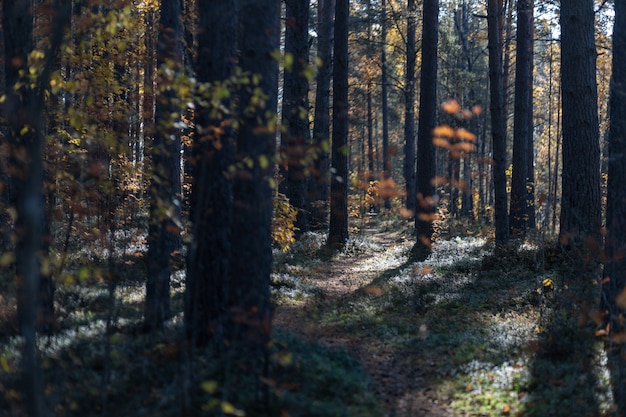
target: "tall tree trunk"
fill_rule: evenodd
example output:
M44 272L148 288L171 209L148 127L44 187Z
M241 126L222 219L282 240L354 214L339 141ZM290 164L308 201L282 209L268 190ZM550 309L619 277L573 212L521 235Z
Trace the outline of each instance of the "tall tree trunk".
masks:
M196 127L192 152L193 179L190 206L190 218L192 225L192 239L188 249L185 300L185 323L187 336L197 345L204 345L210 341L219 348L223 347L229 307L228 299L230 270L232 206L233 205L232 186L228 171L232 164L234 150L230 116L221 112L219 106L230 108L230 101L226 98L216 106L210 106L211 100L202 100L198 103L195 123ZM237 35L237 11L233 2L213 0L198 4L198 26L195 71L199 82L228 87L224 82L232 75L236 61ZM208 94L214 94L210 89Z
M270 183L274 170L273 157L275 152L276 116L278 85L278 66L273 56L279 48L280 22L280 2L273 0L259 0L252 2L242 2L239 16L240 22L239 54L241 70L259 75L258 88L265 98L263 106L257 106L244 112L236 141L236 161L241 163L234 174L233 187L232 244L230 258L230 301L232 318L229 327L231 348L237 358L242 358L253 375L259 375L263 372L267 346L270 338L271 322L270 279L272 262L271 221L273 207ZM249 106L253 97L249 90L243 90L240 99L242 107Z
M533 150L532 145L533 126L532 109L533 64L532 60L533 30L533 10L534 6L532 0L517 0L517 33L514 116L513 163L513 168L511 184L510 211L509 215L511 232L513 235L524 236L529 225L531 209L534 213L534 205L529 205L529 194L528 187L532 187L530 180L529 166L532 167Z
M413 253L417 259L424 259L430 252L436 205L434 189L432 182L435 175L435 149L432 132L436 125L437 107L437 60L438 38L438 22L439 4L438 0L424 0L423 13L422 48L422 64L420 82L420 104L419 113L417 159L417 201L415 223L417 241Z
M333 133L332 150L330 222L328 244L331 249L338 249L346 243L348 236L348 212L347 205L348 183L348 61L348 34L349 0L336 0L335 23L334 29L335 35L333 77Z
M292 57L292 64L284 69L282 121L283 128L282 139L282 145L287 161L287 195L291 205L298 210L295 225L299 234L309 231L309 209L307 191L307 184L304 167L309 139L309 109L308 94L309 86L305 71L308 66L309 46L308 24L309 18L309 0L286 0L285 55Z
M416 43L417 13L415 0L408 0L407 11L407 33L405 83L405 115L404 138L404 176L406 187L406 208L412 212L416 211L417 194L415 150L415 75L416 53Z
M388 75L386 50L387 34L387 11L386 0L382 0L381 21L381 37L382 41L381 54L381 81L382 89L381 93L382 117L382 172L381 179L386 179L391 178L391 164L389 152L389 119L388 96ZM391 209L391 201L388 195L384 195L384 208L388 210Z
M488 38L489 60L490 94L490 103L492 130L493 152L493 180L495 199L494 205L496 237L496 245L501 246L507 243L509 236L509 224L507 206L506 175L506 121L503 85L502 46L501 37L502 31L500 25L502 11L499 6L499 0L488 0Z
M313 134L313 146L317 148L318 156L315 162L314 171L316 178L310 182L311 222L311 226L317 228L325 228L328 222L329 174L330 122L330 88L332 72L332 43L335 0L318 0L318 40L317 57L320 64L317 75L315 102Z
M374 179L375 164L374 159L374 121L373 110L372 87L372 82L370 81L367 86L366 98L367 112L367 159L367 181L373 181Z
M52 294L47 291L43 295L41 291L48 286L49 277L42 277L41 265L47 255L43 249L44 214L43 189L43 166L42 151L45 139L44 132L44 96L49 84L50 74L63 39L64 30L70 14L69 2L59 1L54 2L54 12L44 66L33 84L22 78L28 72L28 56L34 47L33 36L33 16L32 3L28 1L18 2L2 1L2 23L5 33L4 43L6 84L6 98L2 108L4 117L8 124L6 134L9 147L9 160L12 183L15 187L15 211L17 216L15 224L16 245L15 250L16 276L18 292L18 313L23 340L22 357L23 386L29 415L35 417L46 415L42 378L38 358L36 339L37 328L40 323L53 317Z
M157 95L155 118L158 124L154 130L154 137L151 153L153 170L150 193L150 222L148 231L147 276L144 323L148 329L162 329L164 322L170 315L170 278L172 271L171 255L174 251L180 248L180 232L181 184L180 153L181 149L180 130L174 127L178 117L174 101L176 93L169 84L172 80L167 79L166 67L178 73L184 70L179 66L183 59L181 12L182 12L181 0L161 0L160 20L157 50L157 66L160 71L158 82L163 93Z
M562 176L562 191L560 225L560 238L562 243L566 245L570 243L579 244L588 239L595 240L595 248L586 249L598 250L601 219L600 190L600 159L596 74L596 59L597 55L594 37L594 19L593 0L562 0L560 17L562 54L561 58L563 139L562 152L563 161Z
M608 319L611 326L612 336L623 335L626 330L622 319L626 311L626 304L622 301L626 287L626 207L626 189L624 185L626 179L626 4L618 1L615 5L615 19L613 37L613 65L610 92L610 123L608 141L609 150L608 159L608 180L606 221L607 229L605 252L603 289L604 297L603 312L605 308L609 313ZM609 348L609 364L613 375L612 382L615 401L618 406L618 414L623 415L626 411L626 364L624 343L615 342Z

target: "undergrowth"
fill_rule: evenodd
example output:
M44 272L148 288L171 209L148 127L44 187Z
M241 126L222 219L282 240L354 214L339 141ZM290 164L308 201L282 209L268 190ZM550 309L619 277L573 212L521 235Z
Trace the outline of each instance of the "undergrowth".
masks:
M330 255L324 251L325 234L306 233L286 250L274 252L273 294L277 317L269 353L268 372L260 383L242 372L233 373L232 363L218 359L212 350L188 350L182 340L182 295L185 277L177 272L172 289L174 315L163 336L152 336L142 333L140 324L143 299L142 258L136 256L135 277L120 277L114 287L99 279L82 279L59 283L57 294L58 328L55 334L39 339L47 406L57 416L201 416L224 415L271 416L555 416L616 416L601 338L595 337L594 306L578 296L572 259L555 245L515 242L494 254L489 232L480 230L468 237L453 236L454 227L443 232L426 261L414 262L409 259L413 230L403 222L394 221L364 223L341 252ZM0 335L0 415L25 416L20 377L19 338L3 320ZM14 303L2 299L1 314L14 316Z

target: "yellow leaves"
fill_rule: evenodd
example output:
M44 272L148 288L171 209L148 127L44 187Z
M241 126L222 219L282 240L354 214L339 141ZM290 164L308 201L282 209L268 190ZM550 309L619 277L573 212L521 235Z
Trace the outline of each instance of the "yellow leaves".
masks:
M242 410L235 408L231 403L227 402L222 402L221 405L221 409L225 414L237 416L241 416L241 417L245 416L245 412Z
M201 383L201 389L206 392L210 394L212 394L216 393L219 387L217 381L205 381Z
M0 257L0 267L4 268L9 266L10 265L15 261L15 257L13 252L5 252L7 253L3 253Z
M549 278L545 278L542 282L542 286L546 289L553 290L554 288L554 284L553 280Z
M2 355L1 357L0 355L0 370L5 373L12 373L14 370L13 366L10 364L6 356Z

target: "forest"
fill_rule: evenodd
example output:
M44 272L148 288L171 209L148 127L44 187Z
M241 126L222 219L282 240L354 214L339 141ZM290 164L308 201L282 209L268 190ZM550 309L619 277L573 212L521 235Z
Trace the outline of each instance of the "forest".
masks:
M0 417L97 416L357 416L361 417L443 416L626 416L626 161L626 2L613 0L0 0Z

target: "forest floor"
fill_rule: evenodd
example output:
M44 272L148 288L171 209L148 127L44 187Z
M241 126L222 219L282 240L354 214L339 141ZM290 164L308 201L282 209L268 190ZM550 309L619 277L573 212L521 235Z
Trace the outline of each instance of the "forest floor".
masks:
M184 269L177 271L172 280L172 319L161 334L147 334L141 330L145 281L144 245L132 235L126 236L127 246L107 262L94 258L89 248L78 248L66 277L57 282L55 334L41 337L39 343L47 407L56 415L71 416L246 416L317 417L563 416L616 417L603 338L595 335L601 316L590 303L579 298L573 284L582 271L574 269L572 260L554 244L517 242L495 256L488 232L461 227L440 232L429 257L420 263L409 259L414 240L412 227L405 220L373 217L352 222L352 234L344 250L330 255L324 250L325 234L308 232L285 252L275 251L272 290L275 306L268 374L260 387L244 375L233 375L233 362L218 360L211 350L191 351L181 342L184 283ZM15 329L16 306L9 277L0 289L0 416L27 416L20 378L19 338ZM259 402L259 392L271 393L267 401Z
M276 256L274 280L277 297L274 328L286 330L327 349L340 349L357 360L368 382L366 395L375 397L378 408L365 415L408 416L602 416L617 415L614 408L602 340L594 335L594 313L588 305L576 300L566 304L558 300L568 298L565 277L572 273L562 253L545 245L518 243L496 257L492 246L484 236L466 237L444 237L434 244L432 253L424 262L412 262L407 258L413 243L412 230L399 222L361 222L360 229L342 253L329 257L319 256L321 235L310 234L297 243L288 253Z

